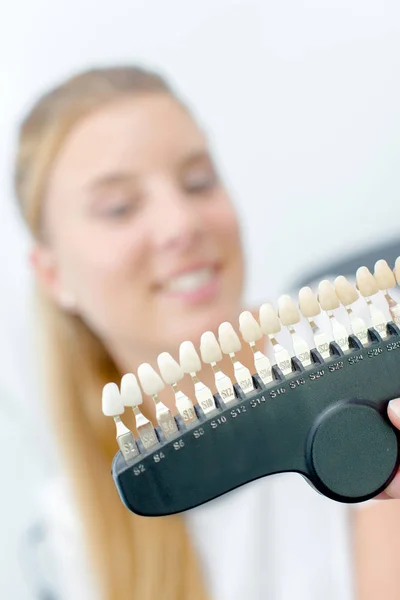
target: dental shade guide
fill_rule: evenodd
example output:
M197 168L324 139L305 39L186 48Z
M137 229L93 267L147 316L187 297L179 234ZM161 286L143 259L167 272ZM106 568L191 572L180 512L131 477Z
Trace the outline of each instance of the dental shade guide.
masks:
M318 300L310 288L299 290L299 310L310 327L310 340L314 340L313 348L294 330L301 317L293 299L284 295L278 303L279 317L271 303L260 306L259 321L247 310L239 316L239 328L244 344L249 344L253 352L254 376L240 361L241 340L230 322L219 327L219 343L212 331L202 334L199 356L192 342L182 342L178 362L165 352L158 356L160 375L146 362L138 368L138 379L132 374L123 377L120 391L115 383L108 383L103 390L103 413L116 421L119 450L113 460L112 475L122 501L129 510L143 516L161 516L189 510L261 477L286 472L300 473L317 491L333 500L345 503L362 502L374 497L386 488L398 470L400 434L388 420L387 407L389 400L400 396L400 330L395 322L398 306L388 291L394 287L395 279L390 267L378 261L373 275L363 267L357 271L357 289L341 276L333 284L326 280L318 287ZM142 400L139 383L144 393L152 397L156 405L158 426L154 428L137 409ZM174 417L158 396L165 383L173 387L178 415ZM137 441L121 420L125 405L134 409L139 437ZM191 377L196 403L186 396L177 385L185 373ZM392 320L388 322L374 302L375 295L380 289L384 294ZM235 383L218 367L224 353L231 357L235 375ZM210 399L210 390L201 381L204 370L211 367L214 373L216 390ZM294 355L275 339L283 326L289 330ZM357 315L356 302L360 299L368 305L372 323L366 323ZM271 343L272 362L256 346L263 336ZM346 308L350 325L350 334L335 311L341 304ZM317 319L324 310L327 314L333 332L327 332Z

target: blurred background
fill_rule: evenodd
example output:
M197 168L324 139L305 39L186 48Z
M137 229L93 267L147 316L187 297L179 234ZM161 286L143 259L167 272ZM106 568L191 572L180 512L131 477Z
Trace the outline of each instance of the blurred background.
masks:
M16 129L22 114L43 90L79 69L94 65L135 62L159 69L170 78L199 117L212 138L218 162L239 209L247 248L248 268L247 300L253 305L287 291L299 280L341 258L396 240L400 232L400 4L394 0L245 0L168 0L116 0L112 2L79 0L14 0L0 9L0 63L2 76L0 98L0 282L0 442L2 466L0 544L0 597L9 600L30 598L26 571L22 571L21 542L36 509L34 499L38 482L53 468L51 444L47 439L45 418L38 403L38 385L31 359L36 350L29 316L31 283L27 261L28 239L14 207L11 170Z

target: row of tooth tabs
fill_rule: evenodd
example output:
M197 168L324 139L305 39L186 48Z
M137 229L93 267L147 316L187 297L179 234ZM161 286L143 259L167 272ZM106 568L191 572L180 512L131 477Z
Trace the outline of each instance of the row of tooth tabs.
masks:
M344 352L349 350L349 331L334 312L341 306L345 308L348 317L350 330L363 344L368 344L368 328L373 327L383 338L387 336L387 319L383 311L374 303L376 295L381 291L391 319L400 327L400 306L388 292L400 282L400 256L393 272L385 260L380 260L376 263L373 275L366 267L360 267L356 272L356 286L341 275L332 282L325 280L321 281L316 295L309 286L299 290L298 307L289 295L282 295L278 301L278 311L268 302L259 307L259 321L247 310L239 315L239 329L242 339L252 349L255 373L265 386L274 380L272 365L276 365L285 376L293 372L292 357L296 357L305 368L312 364L311 347L315 347L323 359L330 358L330 344L333 340ZM231 323L225 322L218 327L218 339L211 330L203 333L200 341L199 354L192 342L184 340L179 349L179 362L166 352L161 353L157 359L159 374L149 363L141 363L136 374L128 373L122 377L120 387L115 383L109 383L104 386L102 398L103 414L114 418L117 432L117 442L126 461L130 462L139 455L140 450L131 431L122 423L121 416L127 406L133 409L137 432L145 451L161 443L156 429L140 410L144 394L152 398L155 406L158 426L167 440L179 433L177 422L170 409L161 400L159 395L167 383L173 389L176 409L186 427L198 421L198 413L193 402L182 390L179 384L186 374L191 378L198 407L206 417L217 409L212 390L204 384L197 375L207 364L213 369L215 388L225 405L236 402L237 398L232 380L218 365L226 354L232 361L235 382L245 395L254 392L254 380L248 368L241 363L237 356L242 347L242 342ZM313 345L309 344L294 328L303 319L308 325ZM363 298L369 314L368 323L355 312L354 304ZM283 328L289 333L292 347L290 351L276 340ZM258 349L256 343L265 336L271 341L269 357ZM330 327L329 333L316 323L323 312L327 316Z

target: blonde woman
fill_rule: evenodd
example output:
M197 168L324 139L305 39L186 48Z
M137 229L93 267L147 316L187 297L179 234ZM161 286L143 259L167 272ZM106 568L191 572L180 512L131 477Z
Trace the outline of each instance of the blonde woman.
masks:
M143 360L155 364L155 358L163 349L174 354L181 340L199 341L200 334L226 320L235 322L242 307L244 264L237 216L211 157L206 136L166 81L156 74L133 66L93 70L77 75L40 98L21 125L16 170L16 189L22 213L34 237L31 259L36 278L42 319L40 332L48 344L45 365L49 382L49 403L65 467L65 477L46 491L45 504L51 535L54 561L59 577L57 596L64 599L147 600L237 600L242 597L309 600L353 598L353 583L380 576L391 583L390 568L369 569L375 550L354 556L352 541L368 532L369 521L349 528L349 509L317 495L298 477L278 477L262 480L182 516L157 519L138 518L127 511L118 498L110 476L110 462L116 450L113 423L101 414L100 401L102 385L136 369ZM366 600L371 586L366 586L361 600ZM143 406L151 418L152 406ZM241 359L250 365L248 354Z

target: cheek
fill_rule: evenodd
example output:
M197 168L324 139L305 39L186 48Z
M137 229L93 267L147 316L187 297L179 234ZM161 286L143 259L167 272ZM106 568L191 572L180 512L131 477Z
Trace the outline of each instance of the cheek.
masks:
M237 246L237 249L241 250L240 241L240 230L236 212L228 200L224 200L222 201L210 206L207 211L207 230L213 233L226 246Z
M65 244L60 247L60 256L61 274L67 285L71 286L75 294L82 302L91 301L96 297L96 303L109 299L117 295L117 289L121 292L123 288L140 278L143 268L143 258L145 251L143 242L139 237L123 231L108 233L104 231L99 232L85 227L84 235L79 235L76 231L73 239L65 240Z

